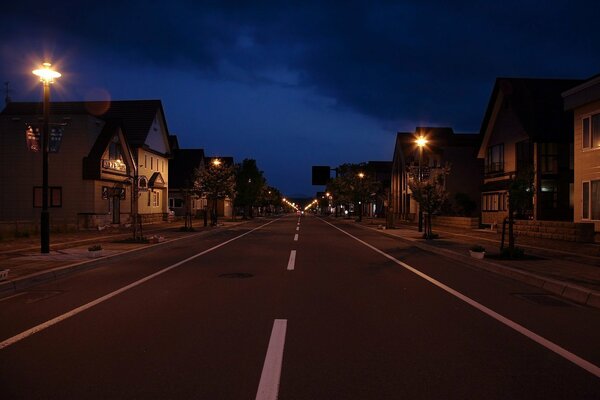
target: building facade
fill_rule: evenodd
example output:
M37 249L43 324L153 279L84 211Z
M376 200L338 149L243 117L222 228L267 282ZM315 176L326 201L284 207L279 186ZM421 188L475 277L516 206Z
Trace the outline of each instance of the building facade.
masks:
M62 131L59 150L49 154L49 207L52 226L63 225L75 226L82 229L131 223L132 210L136 210L144 221L162 220L167 211L168 169L169 146L166 137L168 133L162 107L159 100L144 101L86 102L52 102L50 112L51 126ZM34 227L39 221L41 208L42 154L30 150L35 137L34 131L41 125L42 103L9 103L0 114L0 180L13 189L0 195L0 221L7 222L19 221L30 222ZM29 133L29 148L25 133L28 126L32 127Z
M395 221L415 221L418 213L418 203L413 199L408 182L420 173L424 176L437 173L444 167L450 167L450 172L444 181L449 201L444 212L459 215L478 211L481 181L481 162L476 157L479 144L479 135L475 134L454 133L453 128L429 127L417 127L414 132L398 132L397 136L392 164L391 193L391 205ZM424 138L427 142L420 149L416 142L418 138ZM466 202L472 205L472 210L464 210Z
M596 76L563 93L565 110L573 112L574 148L574 192L573 196L574 210L574 222L593 222L597 237L600 232L600 76Z
M582 82L577 80L553 79L498 78L495 83L481 127L482 143L477 157L484 162L484 179L481 197L482 212L481 217L482 223L491 224L501 223L508 215L508 187L511 180L518 175L532 174L534 191L532 204L516 217L523 219L563 221L573 221L573 138L572 113L563 111L561 92Z

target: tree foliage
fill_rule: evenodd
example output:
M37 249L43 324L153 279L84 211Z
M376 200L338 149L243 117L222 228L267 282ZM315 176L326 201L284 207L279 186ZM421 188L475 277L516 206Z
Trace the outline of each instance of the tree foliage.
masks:
M235 206L245 208L244 216L252 217L252 208L257 205L266 186L266 181L263 176L263 172L258 169L256 160L252 159L244 159L241 163L236 166L235 176L236 188Z
M375 178L375 174L370 169L366 163L358 164L344 164L338 167L337 177L331 180L325 189L332 195L333 204L336 206L353 204L355 208L359 210L359 220L362 215L362 205L376 195L381 185Z
M444 167L425 178L417 176L414 176L409 179L408 185L412 193L412 196L419 205L420 209L426 214L427 220L424 237L431 240L434 236L432 230L432 215L439 212L447 197L447 193L445 189L445 181L446 177L450 172L450 166Z

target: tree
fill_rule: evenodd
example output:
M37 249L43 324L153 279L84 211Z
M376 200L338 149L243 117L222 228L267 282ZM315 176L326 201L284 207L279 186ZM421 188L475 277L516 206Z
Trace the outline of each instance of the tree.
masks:
M336 178L332 179L327 186L327 191L332 195L333 199L334 205L354 204L356 210L358 208L358 221L362 221L362 208L364 204L378 192L380 186L379 182L375 180L374 175L365 162L358 164L343 164L337 168L338 173Z
M193 192L198 195L203 196L212 201L211 208L211 212L212 216L211 220L213 225L217 225L217 203L218 199L231 198L235 195L235 178L233 166L227 165L216 159L207 166L204 166L195 170L195 178Z
M425 228L424 238L429 240L435 238L432 229L432 215L439 212L443 204L447 197L447 193L445 189L445 179L450 171L450 167L446 166L425 178L421 176L412 176L408 183L410 189L413 197L418 204L420 209L427 215L427 222Z
M534 171L532 167L528 167L521 170L510 177L508 188L508 232L509 236L508 253L508 257L513 258L518 257L520 252L515 248L514 225L515 215L524 215L531 209L533 202L533 197L535 192L534 183Z
M263 172L258 169L255 159L244 159L241 164L237 164L235 172L236 187L235 206L244 207L244 219L253 217L253 207L258 203L261 193L266 186L266 182L263 176Z
M280 191L276 188L268 185L264 185L259 195L258 199L257 204L266 209L268 214L270 214L277 208L282 205L282 196Z

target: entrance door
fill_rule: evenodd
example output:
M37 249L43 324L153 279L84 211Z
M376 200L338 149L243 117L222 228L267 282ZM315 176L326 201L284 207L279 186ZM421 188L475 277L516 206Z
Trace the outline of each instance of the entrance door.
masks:
M113 206L112 209L113 213L112 218L112 223L115 224L120 224L120 196L114 196L112 199Z

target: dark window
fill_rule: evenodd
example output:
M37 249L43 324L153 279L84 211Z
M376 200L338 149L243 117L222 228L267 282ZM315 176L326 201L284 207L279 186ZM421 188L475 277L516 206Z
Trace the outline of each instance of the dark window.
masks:
M555 143L540 143L540 167L541 173L558 173L558 145Z
M123 153L121 145L118 136L114 136L109 146L109 159L112 160L119 160L123 161Z
M485 172L488 174L499 173L504 171L504 144L499 144L494 146L488 147L485 162Z
M542 209L556 209L558 206L558 186L556 180L541 180L541 196L540 200Z
M600 180L591 182L591 196L590 200L591 210L591 219L596 220L600 220Z
M516 143L516 153L517 167L517 171L522 170L528 168L532 166L533 154L531 143L529 140L527 140Z
M582 123L582 148L596 148L600 147L600 114L596 114L589 117L583 118Z
M585 219L589 219L589 207L590 183L588 182L583 182L582 195L582 218Z
M62 207L62 187L48 187L48 207L57 208ZM42 187L33 187L33 208L42 208Z

